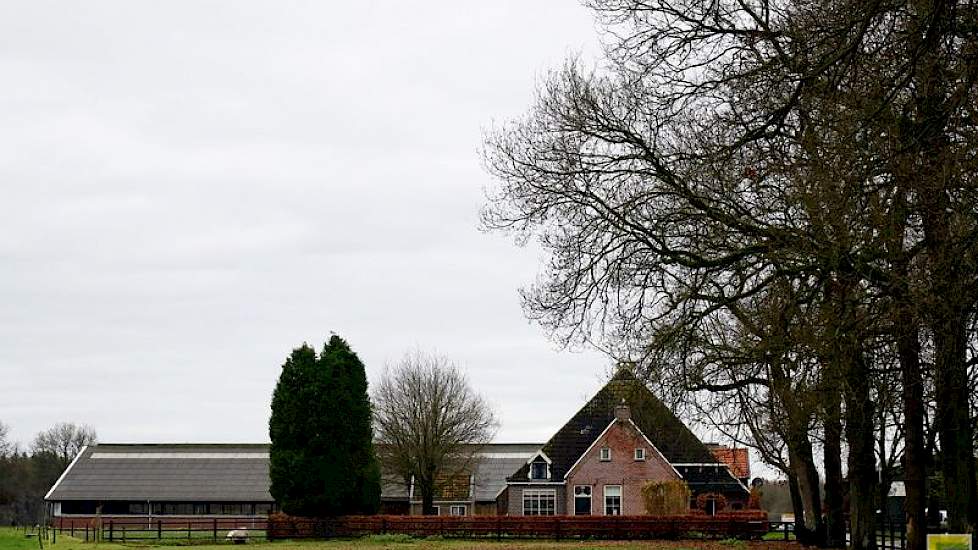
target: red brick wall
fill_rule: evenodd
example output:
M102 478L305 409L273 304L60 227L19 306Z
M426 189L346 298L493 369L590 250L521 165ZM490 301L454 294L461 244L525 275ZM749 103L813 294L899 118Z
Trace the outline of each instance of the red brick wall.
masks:
M574 485L592 485L591 515L604 515L604 485L622 485L622 515L640 515L646 513L641 493L641 489L645 482L652 480L664 480L679 479L678 475L659 453L654 450L631 422L618 420L601 437L591 449L567 476L566 495L566 509L568 514L574 514ZM611 448L611 461L601 461L599 453L602 447ZM644 461L634 461L634 452L636 448L644 448L646 456Z

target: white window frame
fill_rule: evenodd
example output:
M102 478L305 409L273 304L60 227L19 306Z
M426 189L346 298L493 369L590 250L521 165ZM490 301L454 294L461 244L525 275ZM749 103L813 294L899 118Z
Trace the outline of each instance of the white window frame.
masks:
M520 496L521 498L521 516L533 515L548 516L557 514L557 506L556 489L530 489L524 488ZM527 514L526 507L527 493L534 493L534 496L537 500L537 511L541 509L540 503L543 498L553 498L553 514Z
M451 505L449 515L454 516L467 516L467 505Z
M606 462L611 461L611 451L610 447L602 447L599 451L599 461Z
M575 485L573 490L574 506L574 515L579 515L577 512L577 499L579 498L577 493L577 489L586 487L590 489L587 499L589 504L588 507L588 515L593 515L593 485ZM585 497L579 497L583 499Z
M528 479L535 480L548 480L550 477L550 464L544 461L532 461L529 466ZM534 466L538 464L543 464L544 468L544 477L534 477Z
M645 461L647 456L644 448L640 447L635 449L634 454L634 461Z
M622 515L623 511L622 509L623 497L623 485L605 485L603 488L603 515ZM609 496L613 497L617 495L608 495L608 488L618 488L618 514L608 514L608 500Z
M439 516L441 515L440 510L441 507L438 505L433 505L432 508L434 511L434 515Z

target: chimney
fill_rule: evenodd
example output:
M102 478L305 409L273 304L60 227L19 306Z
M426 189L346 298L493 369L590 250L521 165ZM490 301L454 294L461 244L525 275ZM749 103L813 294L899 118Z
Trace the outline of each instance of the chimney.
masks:
M623 421L630 420L630 409L628 405L624 403L623 399L622 403L616 406L614 411L615 413L615 419Z

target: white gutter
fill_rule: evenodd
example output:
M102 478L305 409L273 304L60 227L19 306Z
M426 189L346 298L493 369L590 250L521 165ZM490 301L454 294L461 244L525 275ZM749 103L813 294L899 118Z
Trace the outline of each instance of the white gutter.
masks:
M45 496L43 500L48 500L52 494L58 487L68 473L75 465L81 456L84 454L88 447L86 444L72 461Z

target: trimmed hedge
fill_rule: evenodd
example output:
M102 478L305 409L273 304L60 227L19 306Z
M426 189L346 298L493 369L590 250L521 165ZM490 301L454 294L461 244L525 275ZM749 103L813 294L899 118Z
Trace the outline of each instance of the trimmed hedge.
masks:
M417 537L439 536L453 538L530 538L547 539L580 538L626 539L679 538L691 533L717 537L759 538L769 531L766 512L756 510L720 513L714 516L699 514L660 516L396 516L383 515L367 516L347 516L319 519L292 517L281 513L269 516L267 534L270 539L333 538L351 538L380 534L402 534Z

